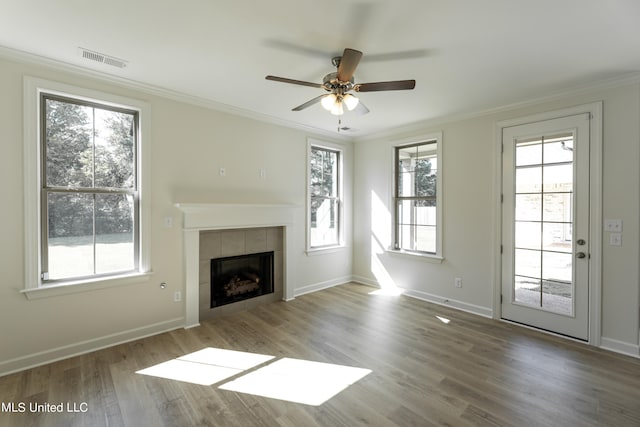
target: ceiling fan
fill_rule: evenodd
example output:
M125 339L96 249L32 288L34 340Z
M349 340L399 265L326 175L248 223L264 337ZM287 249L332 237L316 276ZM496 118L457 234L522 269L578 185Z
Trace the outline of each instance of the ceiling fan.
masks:
M416 80L405 80L355 84L354 73L364 53L346 47L342 55L332 58L332 64L337 67L337 72L330 73L324 76L322 84L315 83L268 75L264 78L269 80L324 89L327 93L312 99L292 109L292 111L300 111L318 103L333 114L339 116L343 114L345 108L350 111L355 110L363 114L369 113L369 109L360 102L350 91L361 92L370 92L414 89Z

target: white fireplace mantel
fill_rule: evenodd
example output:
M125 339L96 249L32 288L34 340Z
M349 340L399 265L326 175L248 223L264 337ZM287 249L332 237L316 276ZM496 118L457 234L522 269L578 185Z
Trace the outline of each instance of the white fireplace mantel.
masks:
M284 227L283 299L287 301L293 299L293 287L294 279L293 262L290 262L291 251L294 246L293 241L293 228L296 212L300 207L293 205L267 204L227 204L205 203L178 203L174 205L183 212L184 257L185 269L185 328L199 326L199 245L200 231L211 230L233 229L263 227Z

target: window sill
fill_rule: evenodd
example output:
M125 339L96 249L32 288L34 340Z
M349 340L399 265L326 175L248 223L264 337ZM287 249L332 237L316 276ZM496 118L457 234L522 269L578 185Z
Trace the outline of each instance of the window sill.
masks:
M63 284L41 285L41 287L25 289L20 291L30 300L66 295L120 286L124 286L148 281L153 272L147 272L145 273L135 273L104 278L81 280L82 281L67 282Z
M330 246L318 248L310 248L306 250L306 255L308 256L312 256L333 253L338 252L346 249L346 245L338 245L334 246Z
M395 256L408 257L415 257L430 263L439 264L444 261L444 257L438 255L432 254L414 252L402 250L388 249L386 252Z

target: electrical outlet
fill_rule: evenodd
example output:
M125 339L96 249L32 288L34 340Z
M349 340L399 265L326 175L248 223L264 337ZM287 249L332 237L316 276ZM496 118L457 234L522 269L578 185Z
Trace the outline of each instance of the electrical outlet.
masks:
M454 279L454 284L456 288L462 288L462 278L457 277L455 278Z
M226 176L226 168L222 167L219 170L219 175L222 177Z
M179 291L175 291L174 294L174 302L180 302L181 300L181 292Z
M260 168L259 171L259 177L262 179L266 179L267 173L265 168Z
M164 227L167 228L172 228L173 226L173 217L169 216L165 217L164 218Z
M609 237L610 237L610 246L622 246L622 234L620 233L611 233Z

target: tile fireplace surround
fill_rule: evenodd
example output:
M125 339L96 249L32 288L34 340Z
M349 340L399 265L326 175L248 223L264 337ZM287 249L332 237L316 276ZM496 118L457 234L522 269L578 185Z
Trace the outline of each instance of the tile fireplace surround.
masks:
M185 328L198 326L200 317L200 240L201 232L216 230L250 229L255 228L282 227L283 255L283 269L282 274L283 300L292 300L294 294L293 289L294 277L293 262L288 262L293 246L293 225L297 207L293 205L237 204L207 204L179 203L175 205L183 212L183 248L185 268Z

